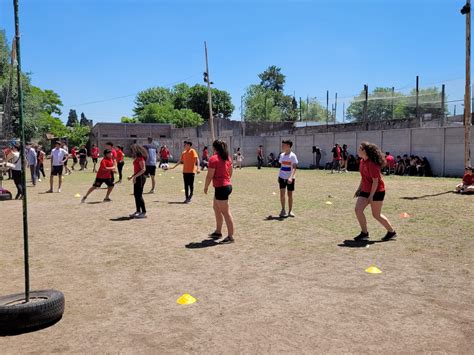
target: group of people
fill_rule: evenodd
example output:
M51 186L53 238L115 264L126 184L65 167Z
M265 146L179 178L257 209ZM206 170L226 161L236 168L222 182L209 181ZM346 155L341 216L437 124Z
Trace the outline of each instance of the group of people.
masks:
M426 157L421 158L418 156L412 155L408 156L406 153L403 157L399 155L395 158L388 152L386 152L388 165L386 171L387 175L392 173L400 176L421 176L432 177L433 174L430 163Z

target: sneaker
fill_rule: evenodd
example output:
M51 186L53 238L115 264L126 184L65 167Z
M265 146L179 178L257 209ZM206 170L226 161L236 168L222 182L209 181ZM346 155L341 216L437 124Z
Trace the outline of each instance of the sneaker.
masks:
M155 192L154 188L153 190L152 188L149 192L149 194L154 194Z
M235 242L234 238L231 236L227 236L225 239L218 243L221 244L230 244Z
M104 198L103 202L110 202L113 201L109 198Z
M354 241L368 241L369 239L369 233L367 233L361 232L359 235L354 238Z
M61 189L59 187L58 192L59 193L61 193Z
M188 198L187 197L183 203L186 204L190 203L191 201L192 200Z
M279 215L280 218L288 217L287 216L285 209L282 209Z
M49 189L51 190L47 190L46 193L53 193L53 190Z
M86 197L84 197L81 199L81 203L85 203L86 199Z
M139 214L141 213L139 212L135 212L129 215L130 218L134 218Z
M39 179L38 178L38 182L41 182L43 180Z
M290 213L289 211L287 216L289 217L293 217L292 218L296 217L294 213L290 211Z
M397 237L397 235L396 231L392 231L394 232L387 232L385 236L382 239L382 241L388 241L393 239Z
M147 218L146 213L139 213L137 214L136 214L134 218L138 219L142 219Z

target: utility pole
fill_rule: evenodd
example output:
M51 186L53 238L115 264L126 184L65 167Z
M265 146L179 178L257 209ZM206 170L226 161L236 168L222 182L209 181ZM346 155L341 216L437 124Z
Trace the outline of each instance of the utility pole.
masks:
M391 119L394 120L394 97L395 87L392 87L391 94L391 109L392 113L391 111L392 116Z
M441 111L440 122L442 128L444 126L445 116L445 84L442 84L441 97Z
M420 128L422 126L422 122L420 117L419 114L419 76L416 76L416 119L419 119Z
M471 1L467 0L465 5L461 10L461 14L466 15L466 78L465 85L464 108L464 142L465 146L464 153L464 163L465 167L470 166L471 164L470 140L471 112L471 80L470 76L471 72L470 67L471 43Z
M326 121L327 131L329 127L329 90L327 90L326 101Z
M343 123L345 123L345 102L343 102Z
M208 56L207 45L206 41L204 42L205 48L205 55L206 67L206 71L204 74L204 79L206 83L207 81L208 93L209 115L209 121L211 133L211 138L214 143L215 138L214 125L213 119L212 102L211 82L210 79L208 61Z
M363 115L365 123L366 122L368 122L368 86L366 83L364 86L364 94L365 98L364 105L364 110Z
M299 100L300 104L300 121L304 120L303 119L303 112L302 103L302 99L300 96Z
M337 119L337 99L338 95L336 91L335 95L335 99L334 112L335 110L334 117L334 123L336 123Z

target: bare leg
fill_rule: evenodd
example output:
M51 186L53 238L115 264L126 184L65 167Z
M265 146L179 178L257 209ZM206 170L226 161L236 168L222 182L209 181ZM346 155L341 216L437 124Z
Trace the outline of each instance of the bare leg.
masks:
M285 209L285 193L286 189L280 189L280 194L281 208L284 209Z
M89 196L91 192L95 190L96 188L95 186L91 186L84 197L83 198L84 200Z
M152 186L151 190L155 190L155 176L150 175L152 176L151 177Z
M358 197L355 208L355 213L359 224L363 233L368 233L367 225L367 221L364 212L365 209L368 205L368 199L363 197Z
M293 203L293 191L288 191L288 203L289 211L287 212L291 212L292 211Z
M110 186L109 188L108 186L107 192L105 198L106 199L108 199L114 187L115 186Z
M216 199L216 202L220 211L221 211L221 215L225 220L228 232L228 236L233 236L234 232L234 227L233 218L230 211L228 200L222 201L217 201Z
M217 201L217 200L214 199L213 206L214 211L216 220L216 228L215 232L218 233L222 233L222 228L224 220L220 207Z
M59 182L58 189L61 189L62 181L62 175L57 176L59 177Z
M474 185L470 185L466 187L465 186L463 193L474 193Z
M50 191L53 191L53 187L54 177L52 174L50 177Z
M383 204L383 201L372 201L371 206L372 214L375 219L385 227L388 232L394 232L394 230L387 217L382 214L381 213L382 208Z

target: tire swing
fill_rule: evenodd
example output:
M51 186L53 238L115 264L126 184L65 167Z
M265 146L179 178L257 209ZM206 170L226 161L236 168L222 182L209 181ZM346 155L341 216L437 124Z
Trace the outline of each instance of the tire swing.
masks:
M19 31L18 0L13 0L14 5L15 25L15 39L17 59L17 75L18 95L20 128L21 132L20 151L22 167L22 173L21 182L25 192L23 200L23 226L24 248L25 293L23 293L0 297L0 336L19 334L45 328L54 324L61 319L64 311L65 303L64 295L60 291L52 290L30 291L29 282L28 228L27 205L25 158L24 150L25 138L23 112L23 96L21 84L20 36Z

